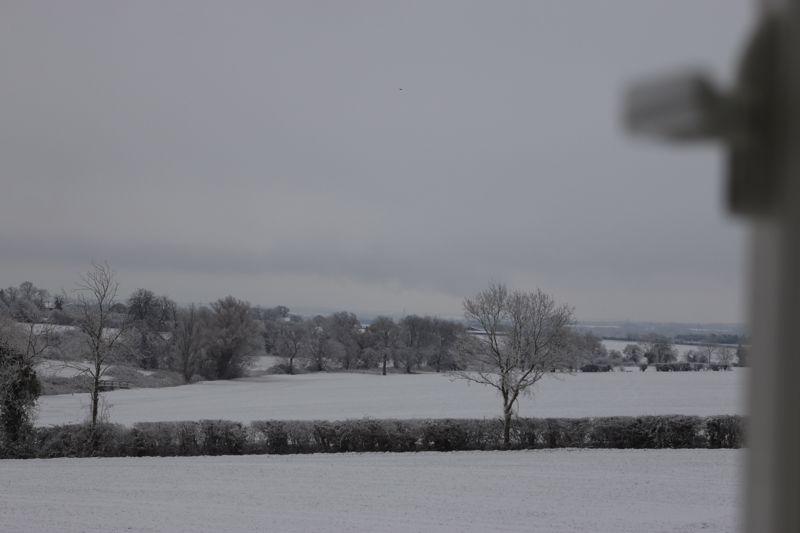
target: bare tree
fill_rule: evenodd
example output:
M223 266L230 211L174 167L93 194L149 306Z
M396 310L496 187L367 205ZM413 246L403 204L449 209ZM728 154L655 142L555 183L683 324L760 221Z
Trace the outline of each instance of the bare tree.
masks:
M357 337L360 333L360 322L355 314L343 311L334 313L326 317L326 330L330 335L332 341L338 344L338 349L336 350L340 364L343 369L348 370L359 361L360 353L360 348Z
M166 296L156 296L152 291L140 288L134 291L128 299L128 303L126 307L127 320L129 324L128 338L125 343L131 350L138 365L145 369L162 368L167 361L170 349L170 343L169 335L165 335L174 325L177 309L177 305Z
M649 364L666 363L670 363L677 360L677 352L669 338L662 335L654 334L648 334L642 338L639 344L642 349L643 354Z
M274 354L286 360L289 375L295 373L295 360L302 355L308 332L308 327L302 321L282 320L275 326L274 337Z
M520 395L530 392L535 384L549 371L565 367L564 346L568 332L568 325L573 319L572 308L566 305L558 305L551 296L538 289L534 292L510 291L503 284L491 284L489 288L464 301L465 318L469 321L477 324L483 339L472 359L477 368L472 371L459 371L457 376L470 381L490 386L498 390L502 398L504 429L504 444L509 445L511 423L514 410Z
M736 351L733 347L725 346L720 346L718 352L718 361L727 369L729 368L733 361L736 355Z
M464 336L465 332L464 326L456 322L437 318L429 319L432 327L432 346L428 358L428 365L434 368L437 373L443 369L448 370L453 370L457 368L456 360L457 356L456 349L460 338Z
M387 371L387 362L397 348L398 338L401 330L392 318L385 316L378 316L370 325L368 329L376 338L375 349L380 353L382 371L382 375L386 375Z
M429 318L416 315L408 315L400 320L399 324L400 330L398 340L399 347L396 351L395 356L401 363L406 373L410 374L415 367L420 365L424 360L434 349L433 321Z
M261 325L254 317L250 304L229 296L212 303L204 327L206 339L204 364L202 369L205 376L211 379L231 379L241 377L261 347Z
M123 321L117 324L117 328L111 328L112 308L116 302L118 287L115 273L107 263L93 263L89 271L82 275L76 289L77 309L76 327L82 334L86 358L89 363L88 368L74 363L66 363L78 369L89 378L89 390L91 401L91 414L90 422L93 435L98 420L100 399L102 390L102 382L109 369L120 340L126 329L127 323Z
M195 305L191 305L188 309L181 309L177 310L172 332L173 351L174 365L181 374L186 382L190 381L192 377L197 372L202 361L203 345L204 341L203 334L201 313L197 311Z
M697 351L701 359L697 362L705 363L709 365L713 362L714 357L719 354L720 347L716 345L712 344L706 344L698 347Z
M335 340L332 337L328 329L328 324L326 318L318 315L311 319L308 325L309 330L305 347L305 353L312 363L311 368L317 371L323 371L327 369L328 360L340 358L344 348Z

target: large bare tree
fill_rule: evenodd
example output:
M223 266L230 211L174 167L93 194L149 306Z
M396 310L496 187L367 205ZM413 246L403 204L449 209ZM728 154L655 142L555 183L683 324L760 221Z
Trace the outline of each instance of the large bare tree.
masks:
M379 354L381 363L382 375L387 375L387 363L397 349L398 340L400 333L400 329L393 319L387 316L379 316L369 326L368 331L375 336L376 340L375 347Z
M198 311L193 303L187 309L177 309L171 335L173 354L173 366L177 368L187 383L191 381L192 377L197 373L202 362L204 343L203 330L204 310Z
M302 356L306 340L309 333L309 329L305 323L299 320L282 320L276 324L274 331L274 348L273 353L286 361L288 374L295 374L295 360Z
M89 379L89 390L91 402L90 424L93 434L98 418L103 378L107 374L119 346L119 342L126 330L127 322L118 322L112 327L112 308L116 302L118 287L115 273L107 263L93 263L90 269L82 275L76 289L76 326L82 334L85 351L84 355L89 362L88 366L76 365Z
M505 445L509 444L512 418L520 395L529 393L534 385L547 373L566 366L565 345L573 315L571 306L557 304L551 296L538 289L534 292L510 291L502 284L491 284L487 289L464 301L465 318L478 326L481 340L470 357L472 368L456 373L461 378L497 389L502 399L504 430L503 436Z
M204 370L205 377L212 379L231 379L241 377L261 347L261 325L255 318L250 304L229 296L211 303L204 330L206 335Z

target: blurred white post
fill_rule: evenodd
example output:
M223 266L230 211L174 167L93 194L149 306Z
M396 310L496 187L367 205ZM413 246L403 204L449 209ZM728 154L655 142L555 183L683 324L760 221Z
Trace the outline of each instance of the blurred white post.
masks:
M751 220L749 322L752 334L747 451L746 499L743 506L744 522L747 533L800 532L800 0L756 0L761 20L744 52L736 85L725 92L714 86L702 72L680 72L654 78L633 86L626 97L626 122L631 132L672 142L721 141L729 152L728 187L731 211Z
M800 0L761 1L765 14L777 13L777 84L775 108L778 113L773 138L776 147L775 176L763 176L778 183L774 204L766 215L754 220L751 242L750 279L750 322L752 331L750 399L746 488L746 530L750 533L777 532L800 532Z

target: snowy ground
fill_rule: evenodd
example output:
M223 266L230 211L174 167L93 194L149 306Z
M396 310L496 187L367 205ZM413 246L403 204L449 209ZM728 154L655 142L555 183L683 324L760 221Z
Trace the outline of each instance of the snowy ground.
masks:
M744 450L544 450L540 451L275 456L18 460L0 461L0 530L6 532L187 531L271 531L294 532L325 531L448 531L459 532L516 531L558 533L729 532L738 528L740 475Z
M110 421L127 424L143 421L191 420L217 418L245 421L271 419L417 418L478 418L499 416L499 398L493 390L483 386L450 379L444 375L431 374L379 376L371 374L320 373L291 376L273 375L230 381L202 382L192 385L155 389L116 390L106 394ZM728 372L688 372L682 373L622 372L549 376L539 383L534 398L522 398L520 416L553 417L570 417L660 414L741 414L745 413L743 393L747 374L746 368ZM74 394L41 397L37 425L47 425L82 421L87 414L88 394Z

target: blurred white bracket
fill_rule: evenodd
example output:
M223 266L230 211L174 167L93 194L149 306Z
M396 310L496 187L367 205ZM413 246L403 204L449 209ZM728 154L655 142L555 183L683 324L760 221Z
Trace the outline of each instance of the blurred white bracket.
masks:
M780 118L779 100L774 93L779 84L777 64L776 27L774 18L766 17L752 37L741 63L735 87L729 90L718 89L705 73L696 68L648 78L631 86L625 97L624 121L630 132L664 141L679 142L716 141L724 144L729 152L728 195L731 210L736 213L750 215L768 215L772 209L779 174L774 167L779 159L775 139L779 138Z
M634 133L670 141L693 141L719 138L724 130L723 124L726 120L723 109L726 100L706 77L703 73L693 70L688 70L653 77L632 86L626 94L625 122L628 129Z

